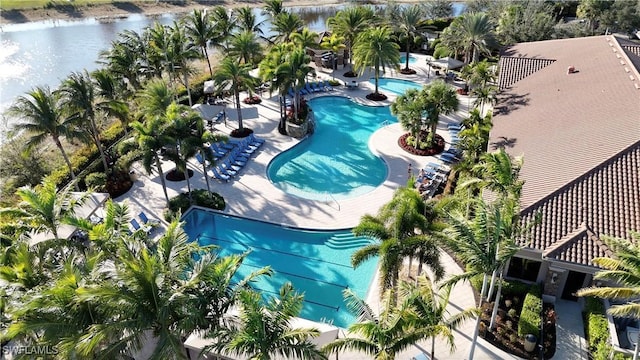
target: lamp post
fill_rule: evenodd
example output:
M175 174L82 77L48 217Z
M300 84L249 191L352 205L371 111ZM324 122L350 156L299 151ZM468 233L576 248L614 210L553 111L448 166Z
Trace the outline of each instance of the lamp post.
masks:
M428 68L427 77L430 78L431 67L431 63L428 59L427 62Z

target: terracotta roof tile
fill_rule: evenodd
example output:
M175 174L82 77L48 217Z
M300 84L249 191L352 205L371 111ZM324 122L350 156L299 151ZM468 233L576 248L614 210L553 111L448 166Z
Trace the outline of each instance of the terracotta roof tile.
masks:
M504 86L495 109L489 151L502 146L513 156L524 155L524 164L519 176L525 181L522 192L522 212L524 221L531 219L537 211L542 215L542 224L535 228L529 247L545 251L550 258L588 265L593 257L606 255L608 250L598 238L602 235L629 238L628 230L640 230L640 78L637 62L636 44L621 43L612 35L585 38L567 39L517 44L504 50L499 83ZM567 74L568 66L576 67L577 73Z

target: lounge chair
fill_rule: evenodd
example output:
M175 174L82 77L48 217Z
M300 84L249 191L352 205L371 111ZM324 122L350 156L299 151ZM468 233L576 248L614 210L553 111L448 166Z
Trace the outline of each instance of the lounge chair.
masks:
M221 158L225 156L228 152L228 150L223 148L219 147L217 143L212 143L209 148L210 148L213 154L214 158Z
M231 179L231 176L226 174L223 174L218 171L216 167L215 167L211 169L212 175L212 177L218 180L224 181L227 182Z
M463 124L448 124L447 127L450 130L455 130L460 131L464 129L465 128Z
M145 211L141 211L138 215L138 216L144 225L152 226L156 226L160 224L160 220L156 219L149 219L145 213L143 212Z
M232 150L234 148L234 144L230 142L219 142L217 143L218 147L229 150Z
M221 169L225 169L224 170L223 172L229 175L234 176L244 167L236 164L232 164L230 158L227 158L221 165Z
M308 93L312 93L315 92L311 87L312 86L308 83L306 83L304 88Z
M288 91L288 95L292 98L296 97L295 96L295 93L293 89L291 88L289 88Z
M331 85L328 80L325 80L322 85L323 85L323 86L326 92L327 91L333 91L334 89Z
M260 146L265 143L265 140L261 138L256 137L254 133L251 133L249 136L249 138L251 142L251 144L256 144L259 146Z
M144 225L139 224L137 220L135 219L131 219L130 223L135 231L139 231L140 230L144 231L147 235L151 232L152 228L150 226Z

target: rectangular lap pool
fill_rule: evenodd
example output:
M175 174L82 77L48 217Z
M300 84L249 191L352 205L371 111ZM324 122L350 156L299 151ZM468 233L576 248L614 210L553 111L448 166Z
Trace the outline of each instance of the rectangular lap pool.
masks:
M377 258L368 261L354 270L351 265L350 259L353 252L365 245L370 244L373 240L363 237L356 237L348 230L324 231L293 228L196 209L192 209L183 216L185 223L185 230L191 239L202 245L217 245L221 256L241 253L252 250L240 269L241 277L268 264L275 273L270 277L265 277L253 285L257 290L267 295L275 295L283 283L290 281L297 291L304 294L305 302L300 317L314 321L332 323L337 326L347 327L356 319L346 310L342 292L348 287L361 297L365 298L377 267Z

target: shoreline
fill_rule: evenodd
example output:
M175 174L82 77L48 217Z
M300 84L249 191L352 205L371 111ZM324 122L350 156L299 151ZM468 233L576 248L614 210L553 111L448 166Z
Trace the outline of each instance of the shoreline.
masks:
M178 14L190 12L196 9L210 8L216 6L222 6L227 8L250 7L264 7L263 2L246 2L234 0L213 1L209 4L189 0L179 5L155 1L139 2L123 2L80 6L76 8L66 5L48 9L43 8L2 11L0 15L0 26L54 20L77 21L88 18L106 20L124 18L135 14L149 16L168 14ZM336 0L283 0L284 7L305 6L316 6L339 5L346 3ZM416 0L399 0L398 3L412 3Z

